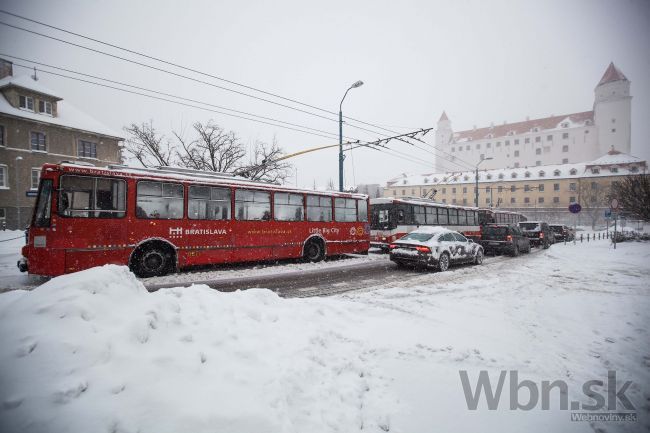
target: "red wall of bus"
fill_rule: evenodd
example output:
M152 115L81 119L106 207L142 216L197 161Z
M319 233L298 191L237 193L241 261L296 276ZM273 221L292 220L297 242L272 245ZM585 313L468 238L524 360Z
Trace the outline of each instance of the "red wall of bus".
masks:
M172 245L177 253L177 264L179 268L198 265L279 259L303 256L303 244L311 237L322 237L326 244L326 255L366 252L369 247L369 222L356 222L264 221L237 221L233 219L222 221L187 219L188 185L203 185L281 192L362 199L360 195L342 193L326 194L271 185L251 184L223 181L218 182L181 176L130 173L98 168L48 164L43 167L41 179L53 179L54 190L58 192L60 175L66 174L121 178L127 181L127 200L126 215L122 218L93 218L65 217L57 214L58 194L53 194L51 225L46 228L30 227L28 244L23 248L23 254L28 260L30 273L48 276L54 276L108 264L128 265L131 254L138 245L150 239L159 239ZM184 184L184 219L144 219L135 217L136 199L136 184L138 180L152 180ZM45 247L34 247L35 236L45 240ZM234 209L234 192L231 196L231 209Z

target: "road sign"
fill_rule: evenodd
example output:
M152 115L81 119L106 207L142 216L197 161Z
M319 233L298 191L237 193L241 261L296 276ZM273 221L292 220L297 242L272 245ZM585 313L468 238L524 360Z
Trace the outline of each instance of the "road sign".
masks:
M34 190L29 190L31 191L26 191L25 195L27 196L25 197L37 197L38 193L38 191Z
M613 198L610 203L610 207L612 211L617 211L619 207L619 201L615 198Z
M608 210L605 210L604 214L604 218L607 219L611 219L612 217L612 212L609 208Z
M582 208L581 209L581 205L578 203L571 203L568 208L571 213L576 214L580 212Z

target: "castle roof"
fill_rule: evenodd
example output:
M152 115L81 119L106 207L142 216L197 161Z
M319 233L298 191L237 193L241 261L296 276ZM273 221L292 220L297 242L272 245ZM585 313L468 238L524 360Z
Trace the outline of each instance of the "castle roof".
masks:
M467 141L491 138L505 137L511 135L517 135L530 132L537 128L540 131L558 128L561 124L565 122L571 125L582 125L587 121L593 122L594 112L592 111L582 112L529 120L523 121L462 131L457 132L453 134L454 141Z
M445 111L444 110L439 120L439 122L441 121L445 121L449 120L447 115Z
M615 66L613 62L611 62L608 67L603 76L598 84L598 86L608 83L616 81L627 80L626 76Z

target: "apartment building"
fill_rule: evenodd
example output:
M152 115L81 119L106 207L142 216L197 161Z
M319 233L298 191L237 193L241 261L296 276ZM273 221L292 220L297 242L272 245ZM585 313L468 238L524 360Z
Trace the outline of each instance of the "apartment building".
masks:
M96 165L120 163L122 137L101 123L63 99L58 93L43 86L37 77L28 75L14 76L12 62L0 58L0 224L5 224L8 229L21 229L27 226L31 217L40 177L41 166L45 163L54 163L64 160L82 161Z

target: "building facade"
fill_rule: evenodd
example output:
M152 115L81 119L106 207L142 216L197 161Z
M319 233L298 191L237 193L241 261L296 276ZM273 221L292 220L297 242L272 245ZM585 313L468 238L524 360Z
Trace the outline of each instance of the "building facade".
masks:
M647 162L613 149L594 161L583 163L547 165L531 167L480 170L478 179L479 207L486 208L497 208L521 212L531 219L540 219L552 222L572 223L572 218L568 211L569 204L577 202L582 205L583 210L580 216L582 223L595 224L601 222L605 211L608 207L607 198L613 183L619 181L623 176L647 173ZM474 206L476 195L476 180L474 171L449 173L435 173L411 176L404 175L389 181L384 191L384 197L428 197L443 203Z
M0 58L0 224L9 229L21 229L27 226L31 216L40 176L40 169L44 163L54 163L64 160L82 161L95 165L120 164L122 138L101 123L77 109L54 92L46 88L31 76L14 76L12 63Z
M511 168L540 166L554 164L567 164L593 160L606 153L612 146L625 153L631 153L631 105L630 80L611 62L595 89L593 110L550 117L503 124L461 131L454 131L449 118L444 111L438 122L435 139L437 148L451 156L448 158L472 166L482 161L481 168ZM436 172L453 171L456 164L440 158L436 160Z

